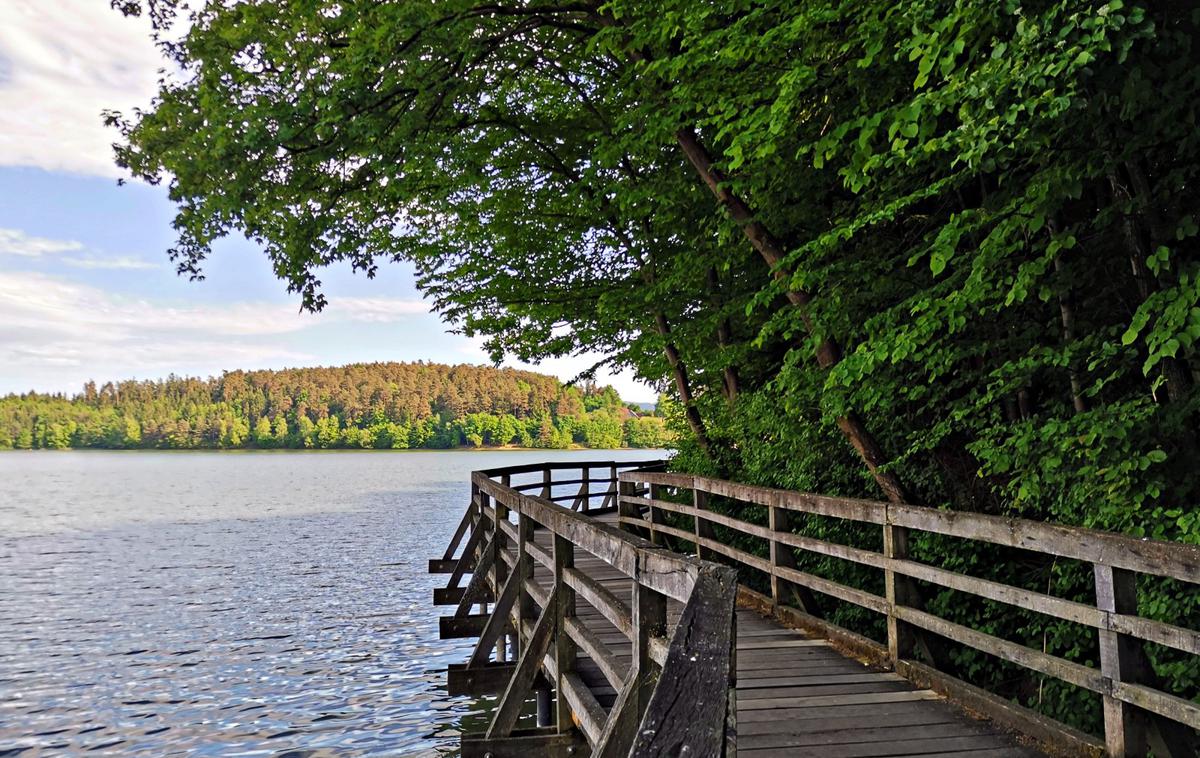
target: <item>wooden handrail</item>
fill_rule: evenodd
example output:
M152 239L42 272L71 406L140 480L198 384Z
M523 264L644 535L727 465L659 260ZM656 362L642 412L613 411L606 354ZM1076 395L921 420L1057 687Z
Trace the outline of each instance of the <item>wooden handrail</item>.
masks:
M470 624L480 639L468 664L452 673L481 681L502 671L501 697L486 734L463 737L463 756L569 754L573 741L583 740L593 756L657 755L670 748L686 748L692 755L734 755L736 734L733 653L737 583L735 570L668 550L592 516L618 508L618 474L625 469L648 464L604 461L535 464L473 472L471 503L446 557L430 566L451 572L452 585L439 591L459 601L455 616L442 618L445 625ZM596 634L573 615L577 597L591 604L630 640L631 662L623 662ZM633 597L629 605L574 567L576 557L586 554L600 558L632 581ZM619 695L607 714L575 672L576 658L587 654ZM514 728L521 705L538 686L558 692L555 714L539 711L539 729L531 732ZM490 612L473 617L460 612L480 597L485 584L496 603ZM668 629L666 610L671 600L683 605L678 625ZM542 480L513 486L512 477L541 473ZM509 664L505 636L512 636L517 658ZM555 488L580 485L573 495L555 495ZM471 572L471 583L458 594L458 579ZM551 535L549 548L535 540L538 533ZM535 566L544 566L543 581L535 581ZM680 733L679 725L697 724L705 726ZM638 495L636 487L625 487L625 497ZM610 474L606 480L592 476L598 469ZM555 479L555 474L566 471L569 477Z
M920 628L1048 676L1097 692L1103 696L1106 749L1112 755L1145 755L1149 745L1146 712L1154 715L1158 751L1170 751L1180 736L1174 725L1200 730L1200 704L1153 688L1141 642L1152 642L1200 656L1200 631L1141 617L1137 613L1136 574L1200 583L1200 546L1139 539L1112 533L1027 520L772 489L684 474L632 471L620 474L620 524L647 533L657 543L664 535L692 543L700 555L718 554L770 576L773 604L785 605L780 580L870 609L887 617L888 656L898 671L917 665L905 660L911 627ZM1095 669L943 619L907 603L894 577L904 576L1095 628L1100 646L1100 667ZM906 552L909 530L989 543L1091 563L1095 577L1097 603L1083 603L946 570L912 560ZM879 526L885 531L881 553L793 534L786 513L805 513ZM884 597L797 570L785 557L792 548L880 569L884 574ZM708 509L711 496L768 508L769 527ZM766 559L722 542L713 535L712 524L768 541L770 557ZM665 523L665 512L692 518L692 530ZM690 490L693 496L675 501L662 497L665 489ZM644 485L648 491L637 495L632 488Z

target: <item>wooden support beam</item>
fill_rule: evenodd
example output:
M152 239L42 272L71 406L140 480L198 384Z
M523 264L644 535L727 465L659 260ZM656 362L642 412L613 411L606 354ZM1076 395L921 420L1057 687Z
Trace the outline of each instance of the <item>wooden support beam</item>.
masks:
M515 726L525 699L530 692L541 665L541 659L546 655L555 630L555 607L558 589L553 588L547 602L536 622L527 643L523 648L516 669L501 698L486 734L487 739L509 736Z
M461 602L468 591L468 587L458 587L452 588L440 587L434 589L434 604L438 606L448 606L452 605L456 606ZM494 598L489 587L485 587L476 597L476 602L494 602Z
M665 670L672 674L662 679L647 701L628 754L635 756L684 755L707 756L734 756L736 749L736 703L735 699L736 663L732 656L736 642L735 600L737 593L736 571L709 566L699 576L672 636Z
M1114 757L1142 758L1148 754L1147 726L1145 714L1135 707L1113 696L1113 686L1122 683L1138 683L1147 673L1136 664L1142 663L1137 641L1130 637L1110 630L1100 629L1099 636L1101 673L1107 692L1103 693L1104 730L1107 755ZM1137 614L1136 574L1104 564L1094 564L1094 572L1097 607L1101 610L1125 614Z
M638 700L638 694L641 684L638 669L635 665L630 671L627 680L619 690L617 698L611 708L609 717L593 751L592 758L624 758L628 755L633 742L641 715Z
M911 658L916 645L916 638L913 629L898 618L896 612L896 605L909 606L914 600L907 591L908 585L905 581L898 581L896 573L889 569L885 571L885 595L887 603L887 635L889 655L893 668L900 659ZM883 526L884 554L886 558L908 559L908 534L907 529L889 524Z
M439 638L444 639L453 639L479 637L492 614L477 614L463 617L445 616L439 618Z
M570 619L575 618L576 608L576 594L566 581L566 572L574 568L574 547L570 541L556 534L553 538L554 584L557 591L555 609L555 628L557 632L555 647L556 678L555 685L556 700L555 723L560 732L568 731L573 725L570 707L564 695L564 678L575 670L577 651L577 647L568 635L562 633Z
M775 606L790 605L807 614L818 616L822 615L816 595L807 587L787 581L778 569L796 570L797 566L794 550L790 542L795 536L792 532L794 512L772 505L769 508L769 529L772 534L770 543L771 581L771 597Z
M585 758L588 754L586 741L578 730L558 734L551 729L515 730L511 736L500 738L490 738L485 736L471 735L463 736L461 758Z
M579 493L580 511L586 515L590 510L590 467L584 464L581 468L581 483Z
M656 484L650 484L650 497L651 501L647 515L647 519L649 523L649 538L651 543L655 545L661 545L663 540L662 536L656 528L657 524L663 523L664 519L662 512L654 507L653 500L661 500L661 486Z
M484 695L496 695L503 692L516 669L516 663L487 662L481 665L459 664L450 664L447 670L447 692L452 696L465 695L479 696Z
M508 567L503 558L509 536L504 528L508 523L509 509L502 503L496 501L492 523L491 555L493 570L489 579L494 596L498 599L508 575ZM506 661L508 656L507 636L504 632L506 627L501 627L501 632L494 640L497 661ZM480 497L481 505L488 503L490 496L481 492ZM507 609L498 614L503 618L507 613Z
M693 489L694 528L696 552L697 557L704 559L710 559L712 554L703 547L702 540L714 538L712 522L701 516L701 512L709 509L709 493L699 489Z
M519 590L520 576L514 572L507 580L493 609L481 631L479 641L468 663L468 667L480 667L486 664L493 645L497 644L511 626L509 618L509 614L515 603Z
M454 572L461 560L457 559L430 559L428 562L428 573L433 574L450 574Z
M495 553L490 548L494 541L490 541L481 550L482 557L473 571L471 579L461 593L454 615L459 618L469 615L471 606L480 603L488 602L492 594L488 586L488 573L491 568L495 558ZM447 592L460 588L442 588ZM437 596L435 592L435 603Z
M619 482L618 487L619 491L617 499L618 516L622 519L635 519L642 522L643 518L634 500L634 496L636 492L636 484L632 482ZM638 537L648 537L649 533L645 530L626 521L622 521L620 529Z
M463 554L456 564L447 583L447 587L458 587L464 574L472 570L476 562L475 553L484 535L484 530L481 526L472 530L464 549Z
M633 588L633 625L634 631L632 656L633 662L632 670L637 670L637 686L631 696L635 698L636 710L639 719L653 692L659 670L659 666L653 660L650 643L652 639L666 637L666 619L667 597L635 581Z
M534 562L530 546L535 545L534 530L536 523L529 515L519 511L517 527L518 538L517 547L517 561L513 571L519 578L517 598L517 617L522 620L534 618L538 610L537 605L526 589L532 583L534 571ZM521 625L517 623L519 655L524 656L524 646L521 637Z

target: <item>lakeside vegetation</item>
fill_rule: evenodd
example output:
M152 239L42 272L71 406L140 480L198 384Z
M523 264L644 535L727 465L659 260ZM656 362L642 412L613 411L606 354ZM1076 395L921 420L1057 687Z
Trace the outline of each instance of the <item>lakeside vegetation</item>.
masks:
M1198 544L1200 536L1200 154L1200 14L1189 4L1122 0L707 3L690 0L481 4L471 2L212 4L188 17L188 33L175 44L171 0L149 2L180 80L164 84L149 111L110 118L122 131L117 161L136 178L167 183L178 208L173 259L183 275L199 276L214 239L236 231L260 241L286 285L319 311L321 267L344 262L365 273L392 260L410 261L441 312L494 351L532 361L588 349L673 389L678 468L759 484L1053 521ZM924 563L1066 598L1095 600L1090 567L920 536L911 550ZM1092 629L926 587L925 607L943 617L1085 665L1099 660ZM1083 728L1098 728L1099 698L955 647L953 674ZM1200 592L1170 582L1139 587L1140 612L1185 627L1200 617ZM1149 646L1155 673L1182 697L1200 692L1200 665L1169 649ZM805 555L803 569L878 592L867 570ZM807 518L798 531L869 548L875 535ZM827 601L827 617L877 637L881 628L866 612Z
M74 397L33 393L0 397L0 449L64 449L68 448L151 449L337 448L396 449L513 446L560 449L576 446L595 448L661 448L670 440L663 419L635 405L623 403L614 389L589 383L569 387L552 377L532 372L467 365L451 366L420 362L360 364L334 368L307 368L276 371L234 371L209 379L173 377L158 381L126 381L98 386L91 381Z

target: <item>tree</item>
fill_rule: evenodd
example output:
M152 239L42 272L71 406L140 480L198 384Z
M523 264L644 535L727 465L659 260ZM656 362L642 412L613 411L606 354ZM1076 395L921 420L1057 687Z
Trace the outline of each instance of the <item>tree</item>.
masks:
M142 436L141 429L136 419L129 417L125 417L123 422L124 428L122 446L129 447L136 447L141 444Z
M264 448L273 446L274 440L271 421L265 416L260 416L255 424L252 436L255 446Z
M628 447L637 448L660 448L667 447L672 438L667 434L662 418L646 416L626 419L623 426L624 442Z
M928 0L818 4L771 0L734 6L688 0L500 6L418 0L375 4L209 4L191 20L185 43L168 48L185 75L164 86L150 111L122 120L118 161L137 177L170 181L180 237L172 255L183 273L198 276L212 241L235 230L260 240L279 273L312 309L322 307L318 271L339 260L371 275L383 261L408 260L439 311L494 354L536 360L588 350L671 391L662 413L680 448L677 468L793 488L1039 518L1196 542L1200 521L1189 517L1200 496L1196 352L1200 343L1200 222L1195 215L1200 169L1200 19L1188 4L1098 0L1022 3ZM539 446L554 447L588 437L587 394L530 393ZM1087 597L1089 578L1051 563L1016 568L985 556L950 557L940 565L953 571L978 568L1061 595ZM421 439L445 441L447 420L499 409L474 407L478 389L458 381L448 386ZM1200 599L1161 592L1145 600L1176 621L1200 613ZM993 631L1041 648L1028 615L1013 612ZM1083 661L1091 647L1076 628L1050 634L1063 653ZM994 675L980 684L1019 697L1029 684ZM1087 718L1050 696L1038 705L1078 724ZM975 611L936 597L933 610L964 621ZM940 556L939 544L912 545Z
M276 447L287 447L290 440L290 434L288 424L286 418L282 415L277 415L274 420L272 427L273 445Z

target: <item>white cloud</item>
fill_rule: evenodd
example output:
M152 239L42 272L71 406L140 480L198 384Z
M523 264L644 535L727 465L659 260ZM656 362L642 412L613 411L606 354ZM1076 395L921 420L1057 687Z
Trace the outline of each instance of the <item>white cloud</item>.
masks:
M100 112L108 108L128 112L132 107L147 107L156 89L157 72L165 63L151 41L148 19L129 19L111 9L107 0L3 0L0 4L0 165L25 166L90 175L114 177L121 175L112 160L111 144L117 135L102 124Z
M71 391L89 377L162 376L168 373L215 374L225 369L314 364L320 362L319 356L281 347L281 338L323 324L342 322L398 322L427 310L420 301L344 298L335 300L327 313L316 315L300 313L294 305L256 302L181 305L112 294L98 288L39 273L0 272L0 393L34 387L45 390Z
M113 258L85 257L81 258L73 257L66 257L61 259L62 262L71 267L86 269L140 270L160 268L159 264L154 263L129 256L122 256Z
M323 312L329 315L356 321L375 323L387 323L401 320L406 316L430 313L430 305L420 300L412 300L381 298L349 297L331 299Z
M49 254L80 250L84 247L81 242L70 240L59 240L33 236L28 235L21 230L5 228L0 228L0 254L6 254L34 258Z

